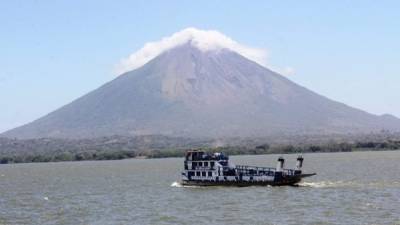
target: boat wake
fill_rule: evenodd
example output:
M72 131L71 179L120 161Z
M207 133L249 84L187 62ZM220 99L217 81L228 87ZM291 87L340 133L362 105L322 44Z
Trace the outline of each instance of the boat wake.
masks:
M376 181L368 182L346 181L321 181L317 182L302 182L297 185L301 187L323 188L344 188L359 187L378 188L389 187L391 188L400 187L400 182L396 181L390 181L392 182L384 181Z
M180 182L176 181L174 182L169 186L173 187L186 188L203 188L202 186L192 185L182 185Z
M349 181L321 181L319 182L302 182L298 184L300 187L304 187L323 188L327 188L344 187L348 187L357 185L353 182Z
M176 181L174 182L169 186L174 187L184 187L182 184Z

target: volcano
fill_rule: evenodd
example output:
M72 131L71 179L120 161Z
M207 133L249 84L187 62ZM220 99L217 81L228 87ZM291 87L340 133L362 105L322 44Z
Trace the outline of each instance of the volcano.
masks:
M89 138L116 135L130 136L145 135L163 135L177 137L260 137L279 134L333 134L364 133L384 130L400 131L400 120L390 116L377 116L329 99L305 88L228 48L205 50L198 48L191 40L164 51L140 67L125 73L95 90L37 120L6 132L0 136L25 139L46 137L65 138Z

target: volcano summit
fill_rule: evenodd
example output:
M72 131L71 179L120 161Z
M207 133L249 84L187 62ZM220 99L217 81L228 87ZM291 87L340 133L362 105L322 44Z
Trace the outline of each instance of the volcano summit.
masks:
M400 120L390 116L377 116L329 99L298 85L279 74L261 65L263 56L262 52L241 45L215 31L211 32L211 36L206 35L208 31L202 31L190 28L161 41L162 45L149 44L123 62L121 71L129 70L108 83L65 106L33 122L6 132L1 135L5 137L26 138L54 137L61 138L87 138L116 135L132 136L153 134L180 137L260 137L277 134L322 134L364 133L378 131L383 129L396 131L400 130Z

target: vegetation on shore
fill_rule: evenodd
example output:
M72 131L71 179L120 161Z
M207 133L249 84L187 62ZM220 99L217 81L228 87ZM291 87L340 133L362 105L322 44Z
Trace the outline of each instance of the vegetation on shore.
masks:
M190 146L191 149L202 149L211 152L223 152L229 155L255 154L283 154L298 153L321 152L340 152L363 151L376 150L374 151L389 150L400 150L400 139L388 139L376 141L342 141L336 142L332 141L316 143L276 144L261 144L255 145L251 142L245 142L245 145L227 145L220 147L212 147L211 142L196 142L185 140L176 140L165 143L165 139L162 143L157 143L150 141L140 142L143 140L136 140L135 144L124 141L118 140L111 141L108 139L102 142L96 141L90 142L85 145L81 143L78 148L76 142L71 143L67 141L56 140L34 141L23 141L11 139L0 139L0 164L40 162L76 161L91 160L117 160L131 158L154 158L177 157L182 157L187 149L185 146Z

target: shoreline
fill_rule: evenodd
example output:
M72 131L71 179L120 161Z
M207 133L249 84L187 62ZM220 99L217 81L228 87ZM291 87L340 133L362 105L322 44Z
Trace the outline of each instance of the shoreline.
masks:
M0 157L0 164L15 164L38 163L72 162L83 161L109 161L113 160L136 159L155 159L176 158L180 158L184 156L186 150L164 150L158 150L154 151L147 151L148 155L134 155L133 152L121 151L116 151L108 153L109 157L89 158L84 158L77 156L78 155L83 155L88 152L79 153L74 157L68 158L64 158L66 160L61 160L62 158L58 157L60 155L53 155L51 159L49 156L33 155L25 156L24 160L20 160L20 156L16 156L15 158L7 156L3 157ZM343 149L339 151L335 151L324 149L320 151L278 151L274 150L270 151L256 151L248 149L244 149L239 152L234 151L225 149L222 147L217 148L198 148L205 151L214 152L223 152L231 156L260 155L285 154L299 154L322 153L335 153L358 152L368 152L399 151L400 148L359 148Z

